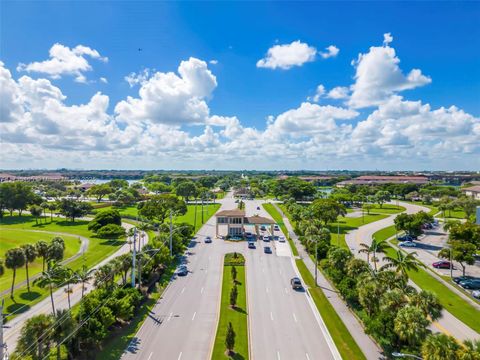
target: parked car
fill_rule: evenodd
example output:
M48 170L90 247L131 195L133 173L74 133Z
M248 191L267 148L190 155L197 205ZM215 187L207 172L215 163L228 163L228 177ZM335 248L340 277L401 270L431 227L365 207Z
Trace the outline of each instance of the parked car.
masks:
M256 247L254 242L248 242L248 248L251 249L255 249Z
M480 279L475 279L471 280L466 280L459 283L463 288L468 289L476 290L480 289Z
M455 277L454 276L453 281L458 284L463 281L471 280L475 279L475 277L469 276L457 276L459 277Z
M279 236L279 242L285 242L286 241L284 236Z
M298 277L295 277L291 279L291 283L292 289L302 289L303 287L301 281Z
M270 237L268 235L264 235L263 237L263 241L268 242L270 241Z
M278 225L274 225L274 230L276 231L280 231L280 229Z
M244 235L247 239L250 238L254 237L252 236L254 235L250 232L245 232Z
M268 254L272 254L272 251L270 247L269 246L265 246L267 247L264 247L264 253Z
M182 265L178 268L177 273L177 275L182 276L186 276L188 274L188 270L187 266L183 265Z
M452 264L449 261L443 260L436 262L431 265L435 268L447 269L454 268Z
M399 244L400 247L415 247L417 246L415 242L411 241L404 241Z
M238 203L239 201L239 199L237 199L236 198L235 203Z
M404 236L399 236L398 239L398 241L411 241L414 239L409 235L402 235Z
M212 238L210 236L206 236L208 237L205 237L204 242L207 243L212 243Z
M472 296L477 299L480 299L480 290L474 290L476 291L472 291Z
M259 210L260 210L260 207L258 205L256 209Z
M261 225L260 230L262 231L266 231L266 227L263 225Z

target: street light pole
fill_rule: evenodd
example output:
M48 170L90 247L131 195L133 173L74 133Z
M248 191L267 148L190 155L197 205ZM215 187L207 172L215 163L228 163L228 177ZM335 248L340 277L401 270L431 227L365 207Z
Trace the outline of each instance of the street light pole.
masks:
M136 256L136 239L137 231L135 226L133 236L133 248L132 265L131 280L131 284L132 288L135 288L135 274Z
M170 225L169 227L170 231L169 240L170 256L173 256L173 245L172 241L173 229L172 215L172 211L170 209Z
M318 286L317 277L318 269L317 271L318 263L318 253L317 249L318 243L318 239L315 239L315 286Z

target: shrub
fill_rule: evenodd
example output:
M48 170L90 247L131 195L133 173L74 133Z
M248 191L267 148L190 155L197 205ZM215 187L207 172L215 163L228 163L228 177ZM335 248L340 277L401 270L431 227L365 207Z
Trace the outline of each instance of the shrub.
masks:
M106 210L100 212L96 214L95 218L88 224L88 229L92 231L97 232L103 227L109 224L121 225L121 216L118 210Z
M97 231L97 235L101 238L118 238L124 236L125 236L125 229L122 227L116 224L109 224L102 227Z

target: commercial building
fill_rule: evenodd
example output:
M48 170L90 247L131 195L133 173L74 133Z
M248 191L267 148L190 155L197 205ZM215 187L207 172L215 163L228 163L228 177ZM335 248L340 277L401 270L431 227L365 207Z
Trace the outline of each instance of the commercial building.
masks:
M462 189L461 191L465 193L466 196L469 196L477 200L480 200L480 185L478 186L474 186Z
M217 212L215 216L216 218L216 237L243 237L247 226L252 227L254 235L259 234L259 227L262 226L270 227L270 233L273 234L275 222L272 219L259 216L245 217L245 211L241 209L233 209L231 210L225 210Z
M353 179L342 181L336 184L337 187L343 187L349 185L370 185L393 184L413 184L420 185L427 184L430 180L425 176L373 176L368 175L364 176L361 176Z

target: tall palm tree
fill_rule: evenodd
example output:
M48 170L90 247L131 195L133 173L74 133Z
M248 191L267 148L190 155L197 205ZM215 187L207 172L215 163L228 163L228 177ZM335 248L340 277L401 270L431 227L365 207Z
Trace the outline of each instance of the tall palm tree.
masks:
M407 305L400 309L397 314L394 321L394 330L401 340L406 342L409 346L414 347L422 343L429 331L428 327L430 323L421 310L416 307L411 305Z
M383 252L389 247L386 241L384 240L377 241L374 237L371 244L370 245L363 243L359 245L363 248L358 251L360 253L367 253L367 262L370 263L370 259L369 261L370 254L374 254L373 255L372 261L374 262L374 268L376 273L377 271L377 261L376 254L380 252Z
M113 284L114 277L115 275L113 266L109 263L106 263L106 264L102 266L97 269L94 275L94 286L97 288L104 287L108 288L109 287Z
M305 221L303 225L303 230L308 242L314 242L315 246L315 285L317 285L317 278L318 256L318 252L317 247L320 235L322 234L323 227L320 221L316 219L310 219L309 221Z
M433 293L429 291L421 291L421 292L411 297L410 303L416 306L422 310L426 316L430 317L432 321L438 320L441 316L442 306L438 300L437 296Z
M53 317L51 315L39 314L41 315L34 316L26 320L25 325L23 326L16 350L19 353L24 357L29 356L34 359L44 359L44 356L48 354L52 345L52 332L54 321Z
M416 252L409 253L405 255L401 250L397 250L395 256L391 257L392 256L387 256L382 259L388 263L382 266L381 270L386 269L394 268L396 272L402 274L407 279L408 275L407 271L411 270L418 271L419 266L424 267L424 265L418 261L415 257L417 255Z
M71 302L70 295L72 292L72 288L71 290L70 285L78 283L79 281L75 271L74 271L70 268L65 267L63 270L62 274L60 275L62 278L62 283L67 285L65 291L67 294L69 309L71 309Z
M427 337L423 343L421 349L422 356L424 360L435 360L454 359L458 359L457 354L458 349L459 350L460 346L453 337L442 334L432 334Z
M458 350L457 352L458 358L460 360L479 360L480 358L480 340L470 341L472 340L466 340Z
M57 360L61 360L61 345L62 341L74 331L77 324L70 311L70 310L63 309L57 311L55 315L55 323L56 325L53 331L52 337L56 344L57 348ZM71 337L64 343L66 348L66 349L69 354L68 358L73 358L71 352L73 343L75 340Z
M25 267L26 273L27 287L29 293L30 291L29 270L28 265L36 260L37 256L37 251L34 245L28 244L26 244L21 246L24 252L25 256Z
M13 270L13 274L12 281L10 297L13 299L13 295L14 287L16 276L16 270L19 268L24 266L26 260L24 251L20 248L13 248L6 251L5 257L5 266L8 268Z
M45 271L45 265L46 261L48 258L49 246L47 242L43 240L39 240L35 245L37 251L37 255L40 257L42 257L42 271Z
M53 289L62 283L64 276L64 268L59 263L51 261L48 265L47 270L42 272L40 278L36 279L34 283L39 287L44 288L48 287L49 289L50 296L52 308L52 314L55 314L55 306L53 296Z
M77 270L75 273L75 275L80 283L82 283L82 292L81 297L83 298L84 297L85 285L90 279L91 281L95 269L88 269L86 265L83 265L81 269Z

